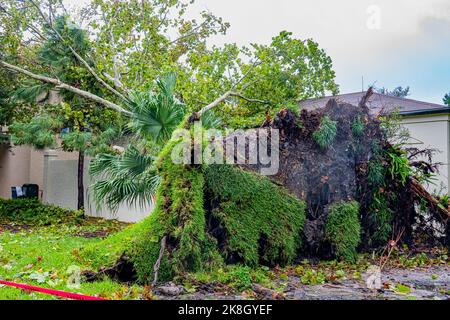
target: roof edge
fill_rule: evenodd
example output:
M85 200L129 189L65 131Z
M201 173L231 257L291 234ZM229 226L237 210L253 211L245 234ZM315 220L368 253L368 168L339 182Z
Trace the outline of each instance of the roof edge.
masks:
M301 99L295 100L298 102L296 103L306 102L310 102L321 99L329 99L343 97L349 95L359 94L363 94L366 92L364 91L360 91L362 92L356 91L358 92L355 92L340 94L335 95L312 98L300 100ZM373 92L373 94L384 96L393 99L404 101L409 101L427 104L430 105L438 106L442 108L449 108L444 105L439 104L435 103L412 99L393 96L388 95L376 92Z
M404 116L423 115L445 114L450 114L450 107L441 107L443 108L430 109L411 111L399 112L399 115Z

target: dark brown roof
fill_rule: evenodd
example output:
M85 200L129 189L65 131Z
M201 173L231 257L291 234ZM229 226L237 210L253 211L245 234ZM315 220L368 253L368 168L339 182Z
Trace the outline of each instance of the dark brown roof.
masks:
M378 93L373 93L369 99L367 105L372 113L387 112L395 110L398 110L400 114L405 115L427 114L434 113L450 112L450 107L432 103L424 102L406 98L402 98L390 96ZM358 92L356 93L351 93L305 100L299 102L300 107L310 110L322 107L332 98L334 98L339 101L346 102L357 106L365 92Z

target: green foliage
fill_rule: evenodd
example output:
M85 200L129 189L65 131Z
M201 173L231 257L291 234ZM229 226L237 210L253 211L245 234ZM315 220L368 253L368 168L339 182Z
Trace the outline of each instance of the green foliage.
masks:
M0 126L8 125L13 121L14 117L14 106L11 102L10 98L12 94L6 87L6 84L3 84L3 80L1 83L0 81ZM0 73L0 78L1 78L3 73Z
M16 122L11 125L9 129L12 136L12 142L17 145L31 145L38 149L43 149L47 147L54 147L56 144L56 140L55 133L59 128L61 124L59 121L48 116L36 116L31 121L26 123Z
M201 51L205 46L206 40L216 34L224 34L230 25L207 10L200 12L199 17L192 18L189 12L193 10L191 1L154 0L142 2L141 0L118 1L112 2L108 0L96 0L91 2L88 9L91 14L85 17L84 23L96 36L98 40L93 45L93 56L99 69L113 75L116 67L122 74L121 82L127 87L140 91L147 89L161 74L170 71L175 71L180 74L186 68L184 63L189 53ZM101 22L97 17L102 17ZM136 35L140 35L137 41Z
M391 90L383 87L378 89L376 87L375 89L378 93L401 98L406 98L409 94L410 96L410 88L409 86L404 88L401 86L399 86Z
M386 152L387 157L390 161L389 166L389 170L392 180L399 179L404 186L406 181L412 174L412 170L410 166L406 151L402 150L397 147L390 147Z
M368 173L367 177L369 185L375 189L380 187L384 185L385 181L385 169L379 157L373 157L368 163Z
M313 138L320 147L322 149L327 149L333 142L336 136L337 132L337 121L333 121L329 116L326 115L322 118L321 123L319 129L314 132L313 134Z
M406 294L406 295L411 293L411 288L408 286L404 285L400 283L397 283L394 291L399 294Z
M221 204L211 212L226 230L227 236L225 256L232 254L236 255L246 264L253 266L263 263L273 265L278 263L283 264L291 262L296 256L301 244L300 234L303 228L305 217L305 203L299 200L281 188L274 185L270 180L265 177L250 173L236 167L228 165L211 165L204 168L207 189L211 193L212 201L217 201ZM261 239L264 243L264 248L258 247Z
M364 132L365 128L364 122L362 120L360 116L356 116L352 123L352 133L355 138L358 138L362 136Z
M334 81L335 76L332 66L331 59L317 43L310 39L305 40L294 38L290 32L284 31L272 38L272 42L268 45L254 44L250 47L239 47L234 44L228 44L221 48L217 47L189 53L188 64L188 74L180 89L190 110L198 110L198 104L215 100L225 88L231 88L245 73L246 79L237 85L236 91L241 92L243 96L260 100L259 102L250 101L234 98L227 99L218 114L222 118L225 126L235 128L247 128L261 125L266 110L273 116L279 109L294 104L303 99L323 96L327 93L338 94L338 87Z
M89 143L92 137L92 133L91 132L75 130L74 131L67 133L62 134L62 142L65 150L68 151L72 151L76 150L82 152L86 151L88 149Z
M237 265L228 265L223 267L212 270L209 272L198 272L193 274L189 274L181 279L185 287L191 287L192 283L196 284L200 283L209 284L213 282L222 284L230 287L239 292L252 289L252 285L256 283L260 284L266 287L274 286L271 280L272 275L268 268L263 267L259 268L251 268L247 266Z
M46 205L35 199L0 199L0 219L7 219L20 224L35 225L41 226L44 225L58 224L73 220L78 220L82 217L82 212L65 209L51 205Z
M163 152L161 163L161 182L156 207L150 218L149 228L144 236L137 241L131 254L140 282L148 282L152 280L153 266L159 253L161 239L165 234L175 245L169 265L167 250L162 263L161 279L167 279L176 274L187 271L199 271L206 270L212 264L216 264L218 257L214 241L205 231L205 213L203 203L203 196L204 180L203 175L199 169L182 165L173 164L170 157L173 144L169 144Z
M185 106L175 98L174 93L176 82L176 77L174 73L169 73L157 81L157 90L132 94L130 109L132 113L127 126L136 137L135 144L130 144L123 154L100 154L91 162L90 173L97 179L92 186L94 193L94 199L98 206L105 204L115 212L119 205L124 202L130 205L138 205L142 208L149 203L156 193L160 178L152 165L154 156L169 139L176 128L180 125L185 113ZM206 120L207 126L216 124L213 115L209 114ZM137 146L144 144L142 150Z
M160 280L166 280L187 271L198 272L206 271L223 264L223 256L233 253L241 257L244 263L253 266L263 263L286 263L294 259L300 247L300 235L305 218L305 204L270 182L267 178L249 173L231 166L210 166L202 168L174 164L170 157L173 148L177 141L171 141L163 150L155 164L161 177L156 206L151 215L142 222L107 239L99 246L83 249L83 257L96 261L95 265L102 266L111 263L123 253L132 260L140 282L145 283L153 280L153 266L159 254L161 238L166 235L171 247L170 256L166 249L159 274ZM221 221L227 233L227 247L224 252L219 252L217 240L207 233L205 202L213 199L205 198L205 190L209 190L213 197L219 201L220 206L211 213ZM263 252L259 252L259 239L266 237L266 243Z
M389 239L391 235L392 229L392 221L394 217L394 211L389 208L389 202L386 194L376 191L373 195L372 201L369 207L369 213L372 219L373 227L373 233L370 238L373 245L384 245Z
M356 249L360 241L361 233L361 228L359 220L359 205L355 200L350 202L342 202L333 204L330 208L327 223L326 221L325 231L327 240L332 244L335 250L336 256L342 258L347 261L353 262L356 258Z
M95 180L92 186L93 196L98 206L105 204L112 210L116 211L121 203L127 203L130 205L138 205L142 208L151 201L156 192L160 179L152 166L153 162L153 157L147 154L141 153L135 146L130 145L123 154L118 155L114 154L99 154L92 161L90 165L90 173Z
M214 110L208 110L208 111L202 114L201 119L202 123L202 127L205 129L219 129L223 122L221 118L220 118Z
M326 276L323 272L314 270L315 269L306 269L308 270L304 271L300 279L302 284L307 285L315 285L324 284L326 280Z
M398 145L402 145L407 143L410 138L409 130L404 126L402 125L401 121L401 117L398 110L394 110L394 111L386 114L380 117L381 122L380 124L380 128L383 134L385 140L390 141L394 141Z
M443 103L448 106L450 107L450 93L449 93L445 94L445 95L443 99Z
M158 144L162 144L170 138L173 131L179 124L183 118L185 113L185 107L174 95L176 81L176 77L174 73L169 73L157 81L158 90L157 94L151 91L141 92L135 92L131 97L132 102L130 106L130 110L132 114L129 126L134 133L138 134L141 138L152 141Z
M16 89L12 95L12 99L17 102L25 102L34 103L39 99L40 95L45 93L45 98L47 97L48 91L52 87L47 84L36 83L35 81L28 80L22 81L22 86Z

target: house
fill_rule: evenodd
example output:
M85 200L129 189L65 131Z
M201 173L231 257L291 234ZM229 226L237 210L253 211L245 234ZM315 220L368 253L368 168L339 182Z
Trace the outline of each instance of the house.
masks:
M426 186L429 191L433 193L449 193L450 179L449 171L450 153L450 107L442 105L386 95L378 93L373 93L366 104L372 114L376 114L397 110L400 117L401 124L409 131L410 137L408 142L411 146L423 149L428 148L438 150L433 159L434 162L440 163L438 176L436 180L433 184ZM366 92L358 92L305 100L299 102L300 107L309 110L322 107L332 98L355 105L357 105Z

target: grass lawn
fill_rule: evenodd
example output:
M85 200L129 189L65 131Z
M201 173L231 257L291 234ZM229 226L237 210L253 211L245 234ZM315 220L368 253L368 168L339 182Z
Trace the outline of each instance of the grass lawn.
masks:
M110 299L138 299L144 292L144 288L136 285L130 286L118 283L108 279L90 283L81 283L78 288L70 287L70 277L74 269L78 268L82 270L89 269L89 263L79 258L77 254L80 247L88 243L94 243L100 241L102 236L122 229L124 225L117 222L98 219L88 218L77 223L65 223L48 226L40 226L20 225L4 220L0 222L0 279L55 289L97 296ZM16 289L0 285L0 299L58 299L58 297Z

